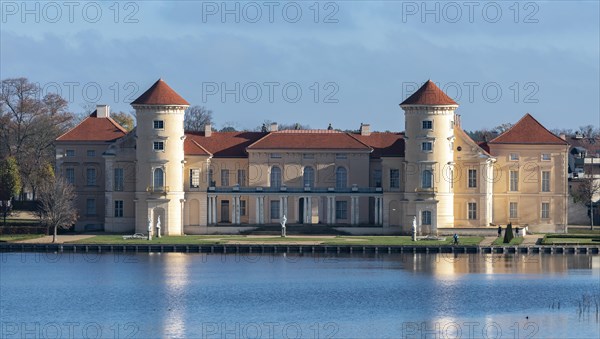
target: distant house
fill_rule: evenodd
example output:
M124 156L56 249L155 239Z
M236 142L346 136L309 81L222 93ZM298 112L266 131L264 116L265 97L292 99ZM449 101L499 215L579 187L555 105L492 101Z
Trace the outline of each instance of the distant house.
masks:
M422 233L436 233L439 228L468 227L488 227L499 224L560 226L567 224L567 200L568 143L547 130L528 113L510 129L488 142L477 144L463 131L456 110L459 105L430 81L399 105L404 111L406 133L372 132L368 124L361 124L359 131L347 133L333 130L279 130L277 124L266 126L262 132L215 132L207 125L204 132L187 132L183 130L184 110L190 105L161 79L132 103L137 119L137 127L128 133L111 119L108 106L102 105L79 125L56 140L57 171L75 185L81 217L76 226L78 230L100 229L112 232L147 232L149 222L154 228L160 216L162 233L170 235L220 233L233 233L259 225L276 224L285 215L289 224L319 224L339 227L349 232L389 234L409 231L414 219Z
M600 182L600 137L588 137L578 132L574 135L569 136L561 135L570 145L568 156L569 158L569 168L568 172L569 188L569 192L575 192L584 179L591 178L597 182ZM577 203L571 198L569 201L569 213L568 217L571 224L589 224L589 208L583 204ZM594 210L594 217L596 226L600 221L600 215L597 205ZM600 194L596 194L593 198L594 203L600 201Z

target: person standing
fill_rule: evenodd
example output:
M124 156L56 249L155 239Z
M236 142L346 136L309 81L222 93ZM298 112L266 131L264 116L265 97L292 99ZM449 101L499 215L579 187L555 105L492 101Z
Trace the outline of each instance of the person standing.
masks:
M498 237L501 237L502 235L502 227L500 226L498 226Z

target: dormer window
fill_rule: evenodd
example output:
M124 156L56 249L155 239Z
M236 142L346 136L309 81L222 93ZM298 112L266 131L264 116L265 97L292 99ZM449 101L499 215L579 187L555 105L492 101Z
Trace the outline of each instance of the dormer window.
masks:
M153 123L154 129L163 130L164 128L164 121L162 120L154 120Z

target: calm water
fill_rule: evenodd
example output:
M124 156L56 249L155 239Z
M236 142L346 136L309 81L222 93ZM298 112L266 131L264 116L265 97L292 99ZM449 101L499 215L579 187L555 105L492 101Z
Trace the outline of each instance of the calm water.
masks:
M435 254L327 256L159 254L76 254L2 253L0 269L0 338L42 337L137 338L172 337L232 338L364 338L368 337L443 338L516 338L541 337L564 338L599 338L600 327L593 302L590 312L578 313L578 303L584 295L600 296L600 256L568 255L439 255Z

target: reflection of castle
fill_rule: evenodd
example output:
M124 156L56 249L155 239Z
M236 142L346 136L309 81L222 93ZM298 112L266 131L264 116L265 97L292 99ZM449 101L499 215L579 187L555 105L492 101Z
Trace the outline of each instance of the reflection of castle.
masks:
M101 106L80 124L56 140L57 170L76 186L80 213L77 229L102 229L113 232L146 232L148 219L161 216L163 233L171 235L223 232L237 232L240 227L276 223L285 214L289 224L321 224L351 226L350 231L365 232L359 225L370 225L369 233L390 233L409 230L414 215L422 231L434 231L439 227L479 227L494 224L566 224L567 180L567 143L547 130L530 115L526 115L511 129L487 143L477 144L462 130L455 110L459 106L430 80L400 105L405 112L406 133L371 133L368 125L361 125L360 132L348 133L331 130L278 130L274 123L267 132L214 132L208 125L203 133L188 133L183 130L184 111L190 104L160 79L133 103L139 125L128 134L110 116L108 106Z

